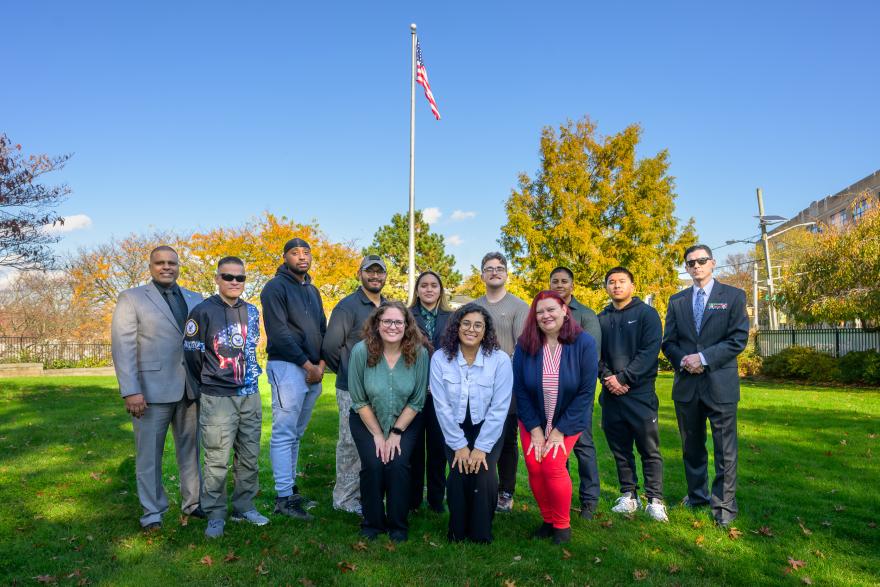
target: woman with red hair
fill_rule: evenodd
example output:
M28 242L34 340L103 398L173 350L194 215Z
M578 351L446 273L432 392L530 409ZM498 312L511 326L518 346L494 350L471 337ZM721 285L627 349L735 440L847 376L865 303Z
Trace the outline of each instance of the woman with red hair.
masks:
M543 523L535 532L536 537L551 538L557 544L569 542L571 535L569 511L572 493L572 483L566 465L568 456L579 436L591 423L598 368L598 355L595 340L572 319L570 310L557 292L543 290L533 300L522 334L518 340L513 360L514 386L521 438L530 485L542 515Z

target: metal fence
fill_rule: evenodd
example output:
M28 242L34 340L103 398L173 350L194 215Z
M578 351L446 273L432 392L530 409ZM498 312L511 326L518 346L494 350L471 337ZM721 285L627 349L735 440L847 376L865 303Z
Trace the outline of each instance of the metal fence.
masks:
M802 329L767 330L759 330L757 334L757 349L760 356L765 358L776 354L784 349L794 345L812 348L823 353L838 357L854 351L876 350L880 353L880 331L868 331L857 328L804 328Z
M18 337L0 336L0 362L4 363L23 362L42 363L46 368L83 366L85 367L111 365L112 361L110 343L97 342L91 343L60 341L50 341L29 337Z

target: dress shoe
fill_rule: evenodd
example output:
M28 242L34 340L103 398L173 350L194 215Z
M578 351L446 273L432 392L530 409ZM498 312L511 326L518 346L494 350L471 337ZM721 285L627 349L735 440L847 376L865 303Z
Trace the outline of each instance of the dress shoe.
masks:
M553 531L553 543L557 545L567 543L571 541L571 527L562 529L554 528Z

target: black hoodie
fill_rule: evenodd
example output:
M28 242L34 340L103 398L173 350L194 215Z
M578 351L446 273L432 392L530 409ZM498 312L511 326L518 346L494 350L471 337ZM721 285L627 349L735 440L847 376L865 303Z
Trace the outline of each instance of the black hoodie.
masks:
M635 296L628 305L618 311L612 302L598 316L602 332L602 344L599 367L599 376L602 381L609 375L616 375L619 381L630 388L628 394L653 393L658 369L658 358L662 336L662 325L657 311L643 302Z
M281 265L272 279L263 288L261 296L263 319L267 337L267 349L268 359L286 361L301 366L309 361L317 366L320 360L322 342L326 329L326 321L320 293L311 281L311 277L307 275L301 283L285 265Z

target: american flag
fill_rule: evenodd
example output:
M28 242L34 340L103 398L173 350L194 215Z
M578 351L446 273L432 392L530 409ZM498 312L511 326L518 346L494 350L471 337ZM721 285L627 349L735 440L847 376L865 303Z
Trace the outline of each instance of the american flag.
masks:
M427 72L422 57L420 44L417 40L416 57L416 82L424 87L425 95L430 105L433 114L438 121L441 118L434 98L431 90Z

